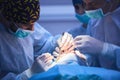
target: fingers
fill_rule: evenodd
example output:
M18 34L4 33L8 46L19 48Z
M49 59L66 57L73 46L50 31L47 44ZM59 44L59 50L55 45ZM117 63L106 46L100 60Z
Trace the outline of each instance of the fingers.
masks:
M39 60L39 59L43 60L48 57L52 55L49 53L45 53L37 57L37 60Z
M53 62L53 58L55 58L49 53L45 53L37 57L37 60L38 62L41 61L47 65L49 65Z
M49 65L53 63L53 61L54 57L52 56L50 57L45 59L44 62L45 63Z
M62 50L66 48L70 47L73 41L72 35L68 34L66 34L65 42L64 43L61 47L61 51Z
M58 40L59 47L62 47L67 40L68 36L68 33L66 32L62 35L64 36L61 36Z
M63 53L74 53L74 50L75 46L74 45L70 47Z
M82 59L86 60L86 56L78 51L79 50L75 50L75 54L81 58Z
M55 50L58 54L60 51L59 47L56 47Z
M55 50L53 53L53 55L55 58L59 56L59 52L58 54Z
M65 45L66 42L68 42L69 36L70 35L66 32L65 32L62 38L61 44L62 43L60 47L63 47L61 46Z
M61 50L66 50L72 47L73 47L74 44L72 36L69 36L69 37L65 43L61 48Z
M58 43L59 47L62 47L67 45L68 43L68 41L69 43L72 38L72 34L71 36L68 32L66 32L62 35L64 36L62 36L58 39Z
M83 42L86 40L83 40L83 37L85 36L78 36L74 38L74 44L75 48L81 47L83 44Z
M71 34L70 34L66 32L65 32L63 36L62 37L58 39L59 51L55 50L59 53L63 53L68 52L75 49L73 48L75 47L74 44L74 40ZM70 50L69 51L69 49L70 49Z

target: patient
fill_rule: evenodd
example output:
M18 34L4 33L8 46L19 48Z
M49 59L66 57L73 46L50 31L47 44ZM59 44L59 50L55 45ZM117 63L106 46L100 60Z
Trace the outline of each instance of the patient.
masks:
M51 68L56 65L68 64L75 63L82 65L84 65L88 66L88 64L86 60L86 56L81 53L76 49L75 48L74 44L74 40L72 36L73 35L67 34L69 33L64 33L64 37L63 35L62 37L58 39L58 46L60 47L56 47L56 48L52 55L50 54L52 53L45 53L38 57L37 59L44 70L45 71L49 70ZM67 40L63 40L66 39L67 36Z
M49 53L45 53L40 56L37 58L44 71L46 71L50 69L51 68L56 65L69 64L76 63L82 65L86 65L87 66L88 65L85 59L86 57L78 51L77 50L73 53L69 53L65 54L67 53L61 54L57 54L58 56L57 57L53 55L52 55Z

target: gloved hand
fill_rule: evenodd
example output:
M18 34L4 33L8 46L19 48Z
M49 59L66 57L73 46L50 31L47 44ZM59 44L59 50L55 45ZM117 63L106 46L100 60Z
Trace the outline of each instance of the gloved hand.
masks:
M55 61L56 59L61 53L59 47L57 47L56 47L54 52L53 50L53 54Z
M79 51L77 50L76 49L74 53L79 57L84 60L86 60L87 59L85 55Z
M81 51L79 52L85 53L89 53L93 54L100 53L102 52L103 46L104 43L94 38L87 35L83 35L75 37L74 41L75 43L75 47L79 49Z
M33 74L40 73L46 71L55 65L54 63L53 65L53 59L54 57L49 53L45 53L37 57L35 62L33 63L32 67L28 69L24 72L29 79Z
M29 68L22 73L21 76L19 76L17 80L29 80L27 79L30 78L32 75L43 72L45 71L41 65L41 64L37 62L39 61L35 61L30 68ZM19 78L20 78L21 79L19 79Z
M38 63L39 63L46 72L48 70L56 64L53 62L54 56L53 56L49 53L45 53L43 54L38 57L37 58Z
M57 41L59 48L58 46L59 50L59 53L66 53L71 51L74 50L74 41L73 43L74 40L71 34L70 34L66 32L63 34L64 35L60 37Z
M61 56L64 56L65 54L74 53L75 52L74 49L70 50L71 49L67 50L66 50L63 52L62 53L59 47L57 47L56 47L54 52L53 50L54 61L57 62Z

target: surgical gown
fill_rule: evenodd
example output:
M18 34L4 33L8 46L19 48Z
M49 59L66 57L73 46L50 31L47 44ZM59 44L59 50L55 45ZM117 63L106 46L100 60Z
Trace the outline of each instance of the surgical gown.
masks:
M101 55L98 56L98 60L100 67L108 68L110 69L119 70L120 68L120 58L119 60L120 56L120 7L118 8L112 12L111 13L107 13L103 18L99 19L96 20L96 19L91 20L91 21L88 26L87 30L87 34L103 42L105 42L103 51L101 52L103 53L96 53Z
M35 29L33 33L34 34L31 34L25 38L18 38L13 35L14 34L9 33L9 32L1 23L0 26L0 80L15 80L16 77L20 75L19 74L26 70L26 69L30 68L30 67L34 61L35 58L41 54L47 52L52 52L57 45L56 42L56 38L57 40L58 36L54 37L47 31L37 23L35 23L34 28Z
M73 28L68 30L68 33L72 34L73 37L75 37L79 35L85 35L86 33L86 28L82 26L84 25L81 23L80 26Z

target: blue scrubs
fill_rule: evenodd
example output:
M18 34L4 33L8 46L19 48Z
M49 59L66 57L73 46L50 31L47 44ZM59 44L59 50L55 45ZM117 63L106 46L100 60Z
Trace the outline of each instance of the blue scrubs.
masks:
M120 70L120 58L119 60L120 54L119 56L120 52L120 7L118 8L112 12L108 13L102 18L95 20L97 19L92 19L88 26L87 30L87 34L97 39L102 41L103 43L104 41L103 51L100 53L96 53L99 54L98 59L98 60L100 67L108 68L109 69Z
M83 24L80 24L80 26L73 28L68 30L68 33L72 34L73 37L75 37L79 35L85 35L86 33L86 31L87 29L83 27Z
M31 34L28 36L24 38L18 38L16 37L7 30L9 29L6 29L1 23L0 26L0 80L15 80L16 77L21 73L27 69L31 67L32 63L33 63L35 58L43 53L48 52L52 52L57 45L56 42L56 38L57 40L58 36L54 37L47 31L37 23L35 23L34 27L35 29L33 34Z

